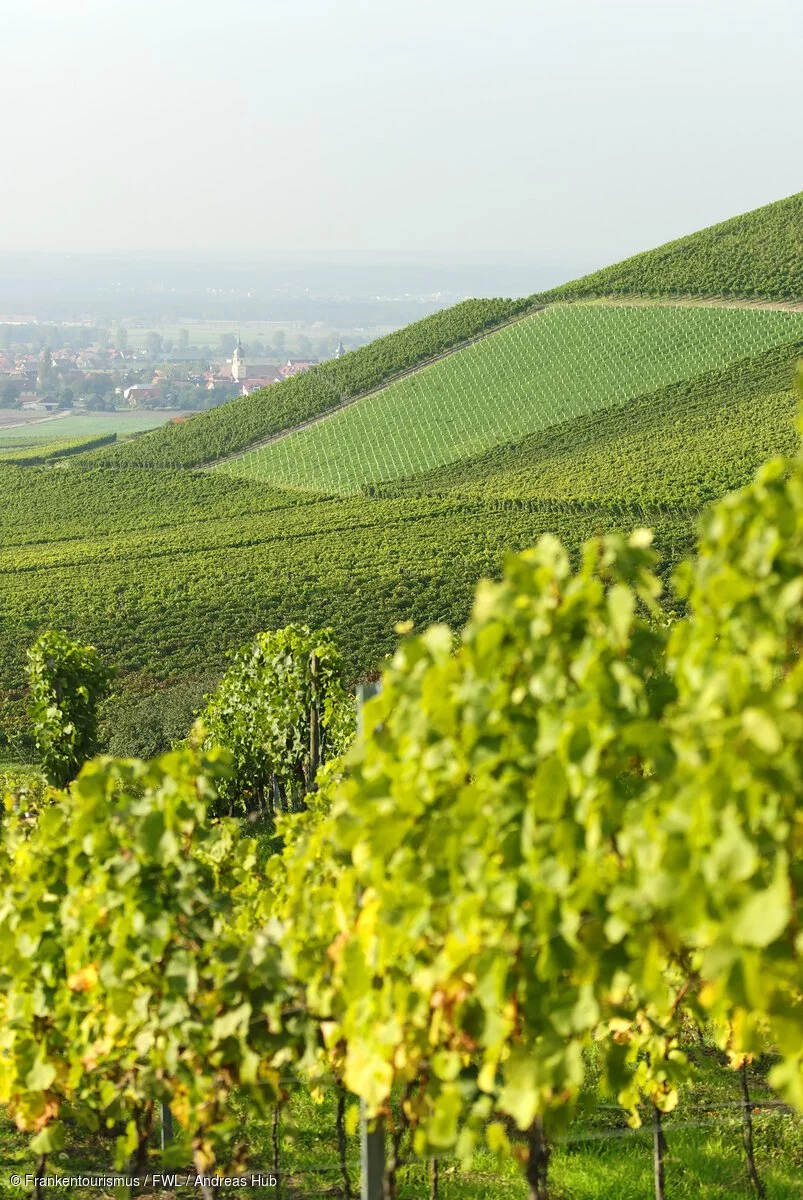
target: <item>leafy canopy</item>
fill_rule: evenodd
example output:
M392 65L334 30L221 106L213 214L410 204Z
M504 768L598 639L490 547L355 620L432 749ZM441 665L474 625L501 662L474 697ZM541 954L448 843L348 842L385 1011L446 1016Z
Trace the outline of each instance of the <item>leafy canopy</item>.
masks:
M98 706L109 690L112 673L93 646L84 645L57 631L48 631L40 636L26 654L30 695L28 715L33 724L35 744L46 778L54 785L63 786L76 776L82 764L97 751Z

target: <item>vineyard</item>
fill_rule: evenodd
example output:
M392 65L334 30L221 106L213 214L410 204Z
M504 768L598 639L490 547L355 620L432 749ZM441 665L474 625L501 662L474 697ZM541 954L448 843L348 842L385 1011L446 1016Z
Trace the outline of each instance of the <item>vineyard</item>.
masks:
M456 460L470 458L491 447L517 442L533 433L616 406L661 387L746 358L803 335L803 314L721 308L608 307L577 304L553 306L413 375L314 426L289 435L220 467L238 477L318 491L348 493L368 483L415 475Z
M803 193L799 193L611 266L544 295L543 300L606 295L630 295L663 296L677 295L761 298L803 302Z
M57 441L41 440L33 445L19 446L19 444L6 447L0 446L0 463L15 463L19 465L38 465L115 443L117 434L110 434Z
M476 578L499 575L507 551L524 548L545 532L557 532L572 549L597 529L629 528L647 522L655 529L664 579L693 542L697 513L707 502L749 478L761 456L791 451L794 443L792 375L800 344L794 343L525 439L521 443L410 481L389 484L370 495L326 499L209 473L82 468L74 457L65 470L0 466L3 503L0 512L0 658L2 662L0 728L7 741L19 726L24 645L43 628L57 623L97 645L121 666L116 713L126 712L126 733L113 734L113 745L129 752L159 746L163 733L136 734L135 723L158 705L170 710L170 695L197 696L225 665L225 654L259 628L279 627L292 620L331 624L342 646L350 680L375 667L394 647L397 620L464 622ZM166 728L173 730L178 717L167 712Z
M210 462L242 450L256 442L327 411L452 348L481 335L527 311L532 302L525 300L471 300L436 314L298 376L196 416L181 425L166 426L154 434L105 454L99 461L110 465L161 468L189 467Z
M114 1169L143 1175L139 1196L264 1194L264 1188L156 1188L153 1168L273 1172L280 1200L646 1200L797 1200L803 1175L801 773L803 459L799 456L794 375L803 351L801 195L650 252L541 298L466 302L269 389L148 432L165 414L86 414L0 432L0 1068L0 1198L20 1200L33 1189L6 1183L13 1172ZM789 310L682 302L682 296L783 299Z
M0 428L0 448L12 448L16 445L30 446L52 442L75 441L115 435L122 437L155 429L169 421L176 414L155 411L151 412L101 412L71 413L67 416L31 422L12 428Z
M467 616L474 584L481 576L499 573L507 550L524 548L544 532L559 530L572 547L599 527L613 529L624 519L620 507L568 506L557 512L536 501L529 505L422 497L378 501L361 498L304 501L222 476L0 467L4 498L0 558L0 686L7 701L0 713L0 728L10 729L23 689L24 648L39 630L56 624L99 646L122 669L118 688L151 697L182 679L224 669L225 655L259 628L278 628L292 621L326 623L335 627L351 680L374 667L395 646L394 624L410 618L419 626L437 618L459 626ZM693 513L654 513L657 536L669 564L693 542ZM635 525L644 518L639 509L624 518Z
M763 460L777 453L793 454L797 436L794 423L797 401L792 383L797 363L803 355L803 341L796 341L724 368L672 385L618 407L549 428L512 445L501 446L475 458L466 459L404 481L396 481L371 489L372 494L386 496L434 495L457 490L467 498L495 497L606 501L614 498L631 503L666 504L700 508L729 489L747 483Z
M668 612L649 531L589 537L574 560L552 534L507 561L500 581L480 583L462 635L442 624L403 639L375 685L361 688L358 732L333 631L294 626L258 635L242 647L182 744L152 762L94 757L100 701L113 679L98 649L50 632L27 652L31 720L43 775L10 782L0 826L0 1097L21 1138L12 1163L57 1174L93 1141L112 1168L144 1181L167 1162L206 1177L270 1169L285 1198L356 1194L356 1131L363 1139L362 1184L371 1200L456 1200L457 1195L603 1200L595 1170L618 1197L692 1198L794 1200L802 1164L803 990L799 951L803 852L800 823L803 590L803 458L770 460L746 488L721 499L702 522L698 557L676 573L684 616ZM305 1143L329 1123L329 1150ZM227 1192L201 1182L203 1200ZM691 1129L709 1131L692 1147Z

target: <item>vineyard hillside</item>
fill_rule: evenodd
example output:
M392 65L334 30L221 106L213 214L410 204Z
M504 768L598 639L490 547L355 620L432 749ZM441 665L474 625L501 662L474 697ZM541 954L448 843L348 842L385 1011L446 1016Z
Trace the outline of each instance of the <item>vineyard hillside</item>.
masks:
M173 468L193 467L226 459L333 412L452 351L499 330L490 340L495 346L506 325L558 300L613 296L696 297L712 296L794 303L803 302L803 193L632 258L546 294L511 300L468 300L301 375L236 400L177 425L168 425L132 442L98 453L98 462L110 465ZM467 443L461 453L474 454L488 446ZM650 353L649 330L642 330L643 349ZM436 461L416 463L416 469L429 469ZM644 385L655 386L672 380L660 378ZM697 369L718 364L714 361L698 364ZM419 431L419 441L428 431Z
M623 306L576 303L556 305L518 322L414 374L320 422L221 465L221 469L244 478L315 491L348 493L368 484L416 474L522 440L528 436L626 403L657 389L739 361L803 335L803 313L727 307L661 305Z
M469 300L432 316L278 384L237 399L178 424L172 424L102 455L98 461L107 465L165 468L193 467L238 452L271 435L276 434L333 409L446 352L512 320L533 306L530 300Z
M352 682L375 668L396 645L398 621L412 620L418 628L439 620L458 626L467 617L477 579L499 573L509 550L526 548L547 533L557 533L573 549L597 530L645 523L641 506L624 513L619 504L551 503L465 496L306 497L211 473L7 466L0 467L0 701L0 738L13 745L14 732L23 727L25 650L42 630L56 627L97 646L106 660L119 666L115 704L147 700L145 711L178 688L194 686L224 671L227 653L263 629L280 628L292 622L333 627L344 652L347 677ZM649 512L667 573L680 556L692 549L695 513L686 511ZM126 753L142 749L136 741L124 747Z
M677 295L759 298L803 303L803 192L705 229L591 274L546 294L542 300L610 295L642 295L663 297Z
M793 455L798 442L794 419L798 402L793 383L797 363L803 358L803 340L796 340L734 364L641 396L624 405L551 427L511 445L499 446L484 454L372 489L377 496L452 495L458 492L469 500L478 498L539 499L545 503L571 502L644 504L698 508L727 491L747 483L763 460L778 453Z
M127 703L147 722L178 693L199 699L225 669L227 653L260 631L298 622L317 629L330 624L342 646L349 683L374 670L397 643L399 621L464 623L478 578L500 575L507 554L554 533L574 552L595 531L652 526L667 588L676 563L693 549L698 515L707 502L746 482L762 458L794 449L792 380L803 349L803 314L771 304L689 303L669 294L683 283L669 271L663 302L610 298L560 300L468 301L294 379L130 441L92 448L72 431L46 450L22 439L0 457L0 756L18 758L25 703L25 651L43 630L55 627L93 644L119 670L110 709L117 730ZM765 277L782 280L763 294L798 299L787 252L799 233L799 196L721 227L722 271L743 242L745 262L765 263ZM700 263L710 232L689 238L688 263ZM134 721L130 740L117 739L118 752L145 751ZM183 735L188 704L170 719L171 737ZM700 276L695 292L726 291ZM170 745L163 728L155 743Z

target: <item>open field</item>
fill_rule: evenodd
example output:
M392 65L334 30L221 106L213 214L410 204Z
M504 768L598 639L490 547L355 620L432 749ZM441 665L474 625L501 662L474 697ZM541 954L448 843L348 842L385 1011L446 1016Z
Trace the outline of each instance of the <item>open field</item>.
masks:
M177 411L163 412L101 412L73 413L19 426L15 428L0 428L0 446L11 445L31 445L54 441L76 440L85 437L101 436L115 433L120 437L157 428L181 414Z
M414 475L516 440L540 430L614 406L666 385L747 357L803 334L803 314L723 308L660 306L625 306L558 305L501 331L298 433L293 433L219 468L235 476L313 490L350 492L367 483Z

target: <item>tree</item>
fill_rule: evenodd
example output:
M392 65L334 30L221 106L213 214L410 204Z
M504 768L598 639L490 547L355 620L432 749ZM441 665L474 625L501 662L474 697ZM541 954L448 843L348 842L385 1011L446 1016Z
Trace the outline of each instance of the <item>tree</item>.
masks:
M19 407L19 398L20 385L14 383L10 381L4 384L0 390L0 408L15 408Z
M128 348L128 332L126 328L121 326L117 330L115 334L115 344L118 350L123 351Z
M146 335L146 349L150 358L157 358L162 350L163 344L163 340L161 335L154 331L149 331Z
M178 330L178 339L177 343L179 351L186 351L189 346L189 332L185 327Z
M112 673L93 646L83 645L56 631L48 631L40 636L27 653L27 666L30 689L29 716L33 724L35 743L45 775L52 784L62 787L74 779L83 763L97 751L98 706L109 690Z
M46 388L50 382L53 375L54 369L51 351L48 346L42 350L40 357L40 361L37 373L37 384L40 389Z
M286 347L286 336L284 330L278 330L273 334L272 341L272 346L275 354L281 356L285 353Z
M90 394L101 397L106 395L113 390L115 385L113 377L109 373L99 372L94 372L87 376L86 385L87 390Z
M297 341L298 353L301 358L308 359L312 356L312 343L309 337L305 335L300 335Z
M233 333L222 333L219 338L219 353L227 357L232 355L237 344L237 339Z

